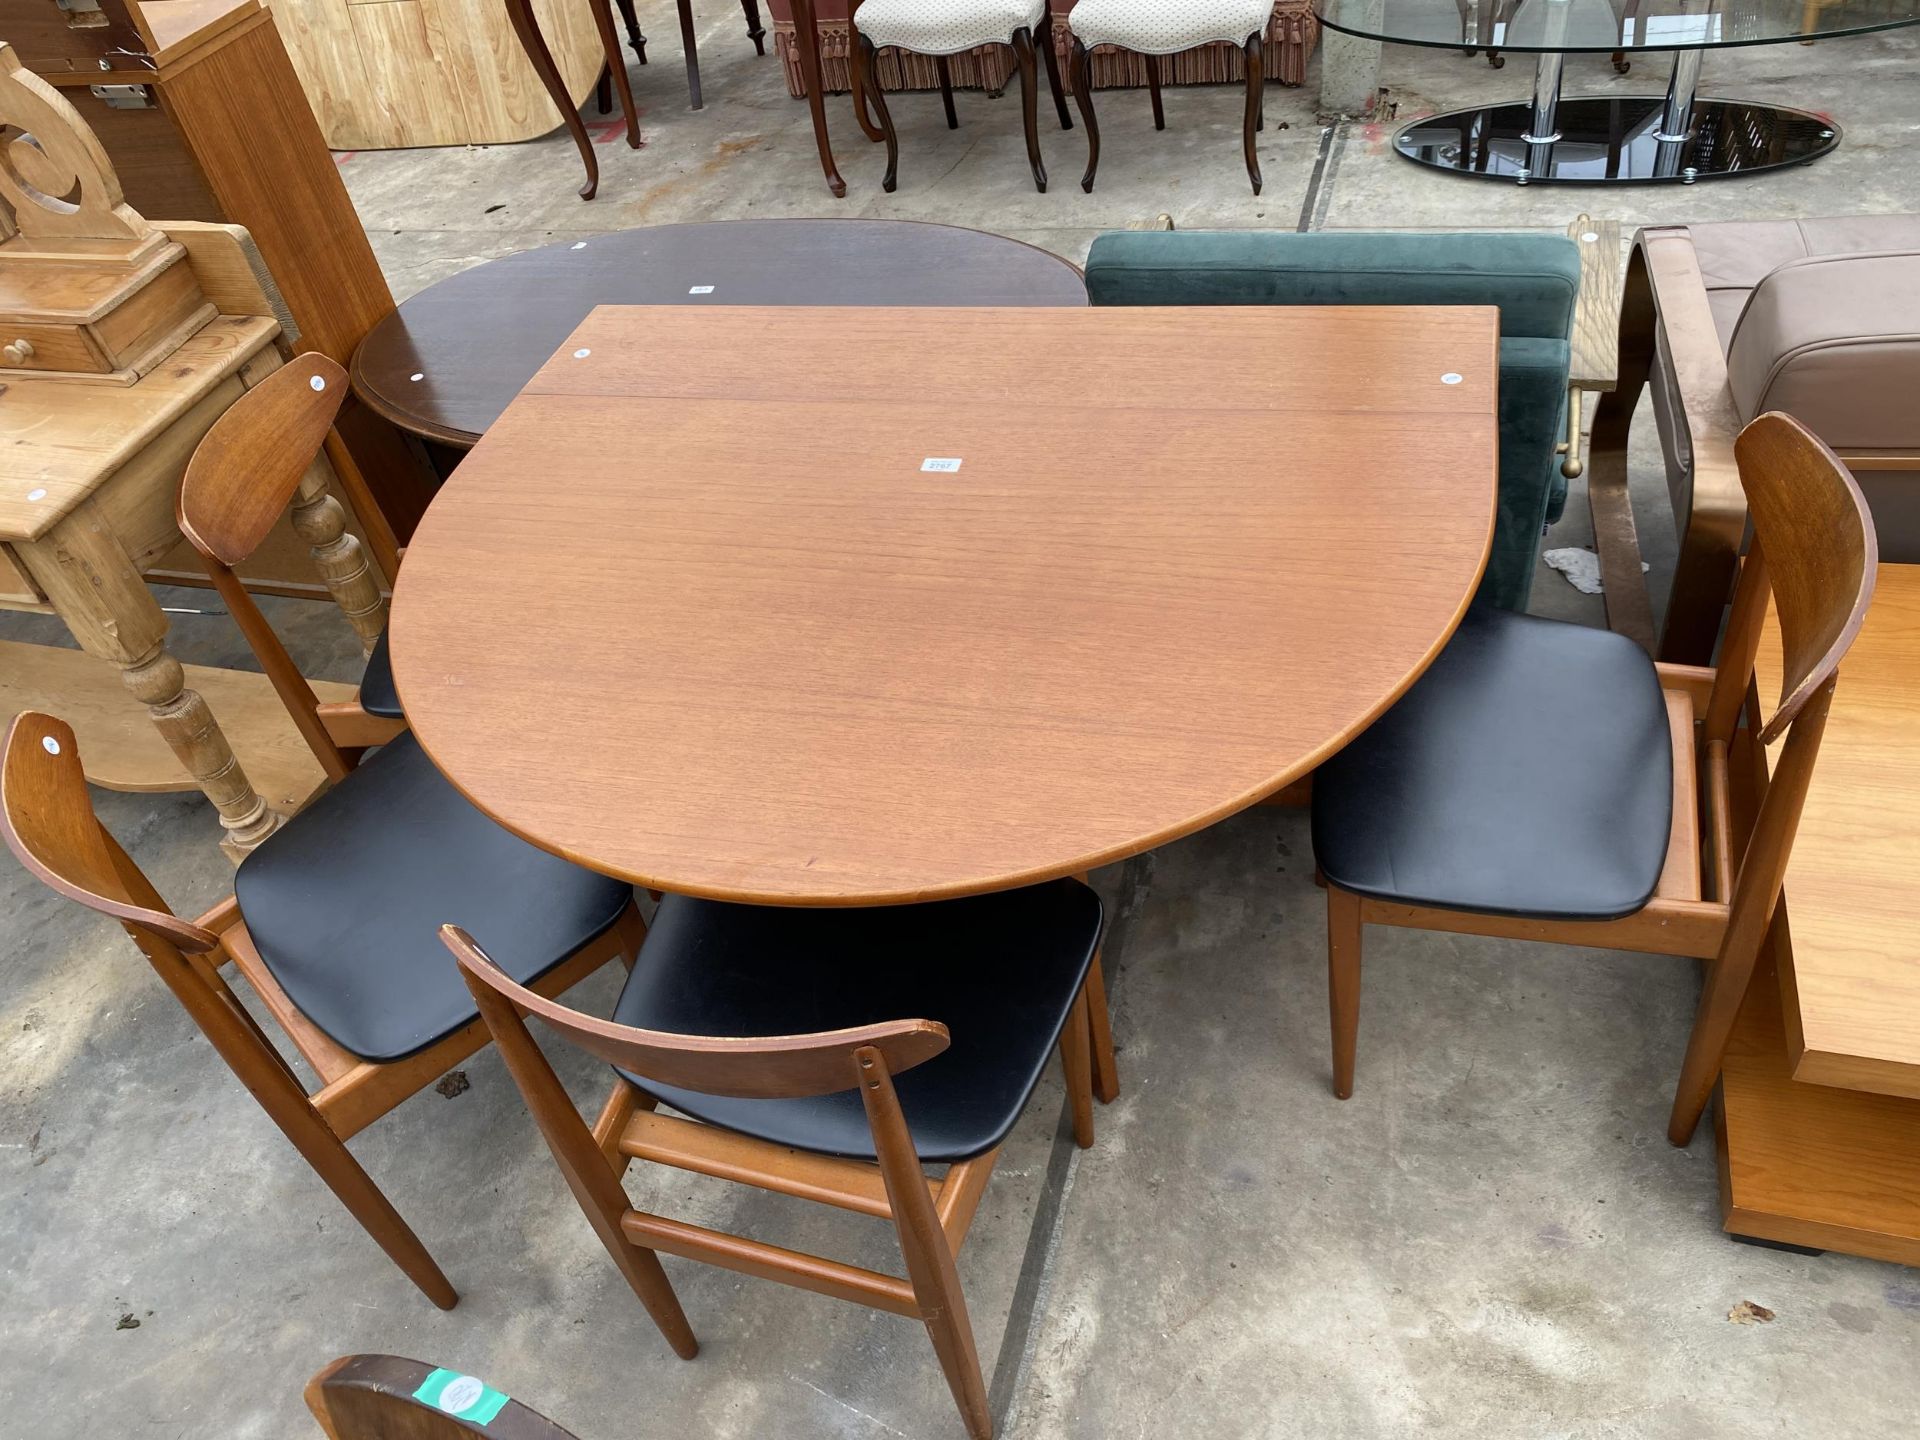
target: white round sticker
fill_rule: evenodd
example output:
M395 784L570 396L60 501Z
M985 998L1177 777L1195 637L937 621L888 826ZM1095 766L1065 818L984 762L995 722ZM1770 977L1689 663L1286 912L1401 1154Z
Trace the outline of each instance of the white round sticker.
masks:
M471 1406L479 1399L484 1388L483 1383L476 1377L461 1375L449 1381L441 1392L437 1402L439 1409L448 1414L457 1415Z

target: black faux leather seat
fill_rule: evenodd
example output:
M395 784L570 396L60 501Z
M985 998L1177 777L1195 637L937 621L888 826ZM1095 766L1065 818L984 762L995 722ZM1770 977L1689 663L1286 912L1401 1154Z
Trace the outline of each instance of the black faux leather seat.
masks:
M1097 894L1077 881L1062 880L1009 892L916 905L858 909L769 908L667 896L612 1016L622 1024L669 1032L731 1037L797 1034L903 1019L927 1019L949 1027L950 1048L897 1078L897 1093L921 1157L930 1162L956 1161L983 1153L1002 1142L1024 1109L1054 1047L1098 945L1103 911ZM629 1080L686 1115L761 1139L818 1153L874 1159L872 1134L858 1090L796 1099L739 1099L680 1090L627 1075Z
M336 1043L364 1059L389 1062L419 1050L472 1020L478 1011L438 933L442 923L459 922L487 936L491 955L515 979L528 984L611 926L633 895L631 887L559 859L513 836L477 810L435 769L410 733L379 749L248 856L235 875L235 892L244 921L265 964L296 1006Z
M404 716L393 677L388 651L387 632L383 631L368 659L359 688L359 701L362 709L372 716L402 720Z
M1388 901L1483 913L1553 919L1612 919L1635 913L1651 899L1667 853L1672 805L1672 741L1662 691L1652 662L1634 642L1612 632L1476 607L1426 674L1364 734L1314 774L1312 821L1316 860L1328 881L1346 890Z

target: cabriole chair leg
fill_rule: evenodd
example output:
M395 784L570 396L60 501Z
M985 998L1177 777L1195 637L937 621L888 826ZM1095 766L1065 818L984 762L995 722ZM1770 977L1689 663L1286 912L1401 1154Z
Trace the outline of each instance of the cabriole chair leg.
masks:
M862 52L864 73L872 78L873 83L865 88L865 93L873 107L887 148L887 163L882 182L883 191L893 193L897 185L898 139L877 75L877 52L871 40L863 35L858 38Z
M1073 40L1069 58L1070 79L1075 99L1088 138L1088 163L1080 185L1084 192L1092 193L1100 155L1100 137L1092 100L1089 55L1083 42L1076 36Z
M1249 36L1245 44L1247 86L1243 134L1245 160L1254 195L1260 195L1263 182L1259 165L1255 139L1256 123L1262 112L1264 81L1263 46L1261 35L1257 32Z
M1046 193L1047 177L1040 151L1037 120L1037 68L1031 33L1025 26L1013 31L1011 42L1015 54L1021 89L1022 116L1029 162L1037 192Z

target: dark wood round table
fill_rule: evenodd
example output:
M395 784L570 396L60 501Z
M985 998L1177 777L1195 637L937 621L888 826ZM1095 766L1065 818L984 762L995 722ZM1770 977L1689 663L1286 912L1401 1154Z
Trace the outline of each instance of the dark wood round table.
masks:
M597 304L887 306L1085 306L1084 280L1075 265L1037 247L981 231L915 221L802 219L723 221L638 228L548 245L475 266L412 296L368 334L353 358L351 382L359 399L400 428L433 443L470 448ZM745 367L739 380L750 391L754 372ZM760 363L776 367L783 357L768 353Z

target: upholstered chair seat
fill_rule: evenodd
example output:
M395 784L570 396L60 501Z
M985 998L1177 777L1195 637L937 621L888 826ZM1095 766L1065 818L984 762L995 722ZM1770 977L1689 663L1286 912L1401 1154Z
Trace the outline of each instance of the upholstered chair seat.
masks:
M1025 27L1037 36L1047 7L1046 0L863 0L858 12L858 30L878 48L894 46L925 55L949 56L987 45L1005 45L1015 30Z
M1077 0L1068 18L1073 34L1089 49L1106 43L1143 55L1168 55L1218 41L1242 47L1249 36L1264 31L1272 12L1271 0Z

